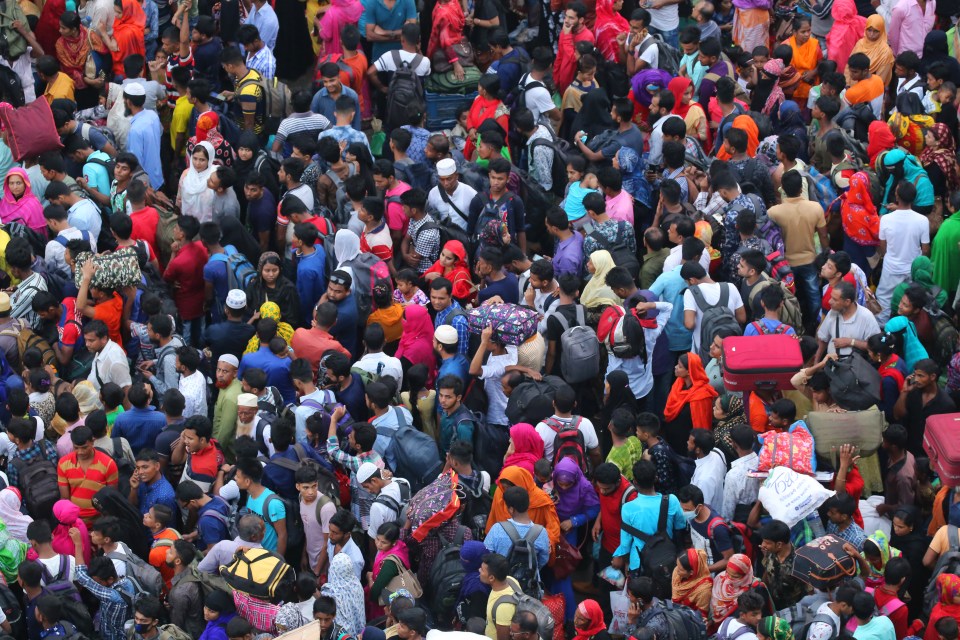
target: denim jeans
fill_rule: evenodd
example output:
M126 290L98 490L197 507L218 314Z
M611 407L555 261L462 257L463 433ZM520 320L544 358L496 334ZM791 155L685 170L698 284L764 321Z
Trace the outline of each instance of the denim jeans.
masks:
M804 321L807 325L815 323L818 316L821 303L819 284L819 275L815 263L806 264L792 267L799 300L802 306Z
M670 30L661 30L651 26L648 29L649 33L661 36L665 43L670 45L675 48L679 49L679 43L678 36L679 32L677 28Z

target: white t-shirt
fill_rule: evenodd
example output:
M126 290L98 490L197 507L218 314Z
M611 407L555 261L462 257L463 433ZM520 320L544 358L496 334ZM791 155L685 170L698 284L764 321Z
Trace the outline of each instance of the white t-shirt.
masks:
M650 26L655 29L662 31L671 31L679 28L679 21L678 4L669 4L658 9L652 8L648 8L651 18Z
M887 251L884 257L883 270L889 273L901 274L910 273L913 260L921 255L921 244L929 244L929 221L925 216L912 210L895 210L883 215L880 219L879 239L887 241Z
M834 634L834 629L828 624L819 621L811 624L809 628L806 640L829 640ZM822 604L817 610L815 614L828 616L834 623L837 630L842 629L840 619L830 607L830 602Z
M358 361L353 365L374 375L389 376L397 380L398 385L402 385L403 377L402 365L399 359L390 356L382 352L366 354Z
M733 617L729 617L729 621L726 625L725 633L727 637L734 637L736 631L746 626ZM738 640L758 640L758 636L753 631L747 631L738 636Z
M495 425L510 425L506 415L507 398L502 389L501 378L505 372L505 368L517 364L518 360L517 347L509 344L504 355L489 355L486 365L483 365L480 378L484 381L484 386L488 399L488 423Z
M385 72L395 72L397 67L392 50L380 56L374 64L378 71ZM422 55L422 60L414 70L418 76L424 77L430 74L431 66L430 59ZM402 61L410 64L416 56L421 54L408 52L403 50L397 50Z
M599 447L599 443L595 428L591 421L585 417L580 417L580 423L577 429L583 434L584 440L584 445L588 451ZM536 430L544 442L544 457L551 460L553 456L553 447L556 434L553 429L544 422L541 422L536 425ZM563 418L553 415L552 418L565 426L570 424L573 418Z
M698 286L703 295L705 301L709 306L719 303L721 292L721 284L729 290L728 302L727 306L733 314L744 305L740 294L736 287L729 283L703 283ZM692 351L697 352L700 348L700 341L701 323L703 314L700 310L690 290L688 289L683 293L684 311L696 311L696 317L695 326L693 330Z
M390 506L374 501L370 509L369 524L367 533L371 539L375 539L380 526L386 522L395 521L399 516ZM399 483L395 482L390 482L381 489L382 494L391 498L402 505L402 497Z
M648 35L635 47L634 54L639 59L647 63L647 67L651 69L659 69L659 49L652 35Z
M527 108L532 112L535 122L540 122L542 116L552 110L557 108L548 90L544 86L528 89L524 94L524 101ZM520 79L523 86L539 81L526 74Z
M56 579L60 570L61 555L59 554L47 559L38 558L37 560L44 565L51 576ZM76 559L72 556L65 555L67 562L67 570L66 574L63 578L71 582L75 581ZM41 582L46 586L46 582L41 578Z
M440 192L441 186L435 186L429 192L427 200L427 211L437 219L446 223L452 223L462 230L467 231L470 204L477 193L475 189L459 181L458 185L453 194L447 194L450 200L463 215L458 214L444 198Z

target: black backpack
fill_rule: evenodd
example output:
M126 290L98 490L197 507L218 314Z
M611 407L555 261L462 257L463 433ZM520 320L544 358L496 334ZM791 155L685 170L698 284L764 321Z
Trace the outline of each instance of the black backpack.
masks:
M552 187L549 191L559 198L563 197L567 184L566 166L571 152L570 144L566 141L561 139L549 140L542 138L538 138L530 142L527 163L528 172L534 161L533 155L536 147L545 147L549 149L554 157L551 167L551 175Z
M396 68L389 84L386 100L387 125L385 130L389 131L400 126L405 123L405 116L409 105L414 104L418 105L422 113L426 108L425 93L422 82L415 71L425 58L420 54L416 54L409 63L403 60L398 49L390 52Z
M105 160L97 158L92 157L88 157L86 162L101 166L106 170L108 174L111 181L114 179L114 172L116 163L115 160Z
M7 66L0 65L0 94L5 102L9 103L16 108L26 105L25 96L19 75Z
M611 243L601 234L597 231L590 232L590 235L602 248L610 253L616 265L626 268L636 282L638 281L640 269L640 263L634 252L630 250L626 242L627 223L622 220L618 222L617 234L615 240Z
M129 493L130 481L135 470L135 466L127 459L123 455L123 451L122 442L120 437L115 437L111 439L111 452L99 447L97 449L101 451L113 459L117 466L118 470L118 490L125 495Z
M544 527L537 524L532 524L526 534L521 537L513 522L508 519L499 523L511 540L511 547L507 557L510 568L509 574L517 580L524 594L539 599L543 594L535 543Z
M535 80L532 82L526 83L529 77L529 73L523 73L517 86L510 90L504 98L503 102L511 111L518 109L526 109L525 100L525 95L527 91L537 88L546 88L544 82Z
M654 595L663 600L669 600L672 592L672 574L677 555L677 547L667 534L667 522L669 502L669 495L662 495L658 520L657 531L652 535L643 532L624 521L621 525L622 529L645 544L640 552L640 558L643 575L651 578L654 585Z
M435 559L430 571L429 592L430 611L433 613L441 627L452 624L454 618L460 590L465 572L460 556L460 550L463 544L466 530L465 526L459 526L453 540L446 540L439 530L435 531L442 547Z
M44 517L53 524L57 522L52 512L54 504L61 499L57 479L57 470L55 464L41 455L28 462L18 457L13 458L10 463L18 470L18 485L22 487L23 499L29 513Z

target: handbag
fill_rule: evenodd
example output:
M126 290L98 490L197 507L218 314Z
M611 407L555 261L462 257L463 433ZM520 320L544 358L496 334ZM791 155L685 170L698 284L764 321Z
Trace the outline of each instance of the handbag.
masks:
M397 566L399 570L399 575L390 580L385 589L391 593L401 589L407 590L415 599L423 596L423 590L416 576L403 563L397 555L388 555L385 559L391 559Z
M554 577L560 581L572 575L579 565L582 559L582 555L580 549L576 546L568 541L564 535L561 535L555 551L555 558L553 567Z
M835 535L827 534L797 549L792 572L792 576L817 589L824 591L832 590L843 579L856 575L858 565L856 560L843 550L845 542Z
M98 76L98 70L95 56L94 55L94 46L91 37L90 31L88 29L87 34L88 51L84 66L83 75L85 80L95 80Z
M466 39L462 39L459 43L455 44L451 47L458 57L458 61L461 67L476 67L475 54L472 44ZM448 60L446 54L442 49L438 49L433 55L431 61L432 69L435 74L444 73L452 70L453 66Z
M881 313L882 308L875 295L870 289L865 289L864 293L865 295L865 301L864 305L869 311L875 315Z

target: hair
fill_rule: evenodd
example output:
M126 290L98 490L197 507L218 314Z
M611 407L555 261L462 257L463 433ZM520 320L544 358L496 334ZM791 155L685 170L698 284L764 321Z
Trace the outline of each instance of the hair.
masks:
M923 372L935 378L939 378L942 372L941 368L937 363L937 362L930 358L925 358L918 361L914 364L914 370Z
M657 474L656 465L651 461L642 459L635 462L632 469L634 478L634 483L638 488L646 490L653 489L656 481Z
M737 600L737 610L740 615L747 613L751 613L763 610L766 604L764 597L756 591L752 590L748 590L740 595Z
M799 137L793 134L785 134L787 135L780 136L778 140L779 150L791 161L795 161L799 155L802 148L802 143ZM796 170L790 170L797 173Z
M519 513L525 513L529 510L530 502L529 495L525 489L521 487L513 486L504 491L503 498L506 506L513 509Z
M678 500L682 503L691 503L695 505L699 505L704 503L704 496L702 490L694 484L689 484L682 487L678 490L676 495Z
M854 616L861 620L867 620L873 617L876 606L873 595L864 591L860 591L854 595L852 605Z
M821 95L816 101L816 107L822 111L827 120L832 120L839 112L841 107L839 99L834 96L827 96Z
M949 616L943 616L934 625L937 634L947 640L956 640L958 636L958 623L956 619Z
M209 440L212 436L212 424L209 419L201 415L195 415L186 419L183 428L185 430L189 429L195 432L198 439L205 439Z
M789 543L791 536L789 527L784 522L777 520L772 520L760 526L759 533L761 540L769 540L776 543Z
M774 413L792 423L796 418L797 409L794 402L788 398L781 398L773 403L768 411Z
M510 570L510 566L506 557L496 553L488 553L482 557L482 563L486 565L489 573L498 581L504 581L508 577Z

